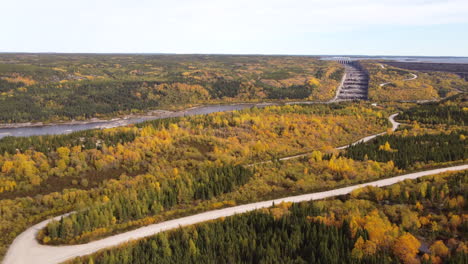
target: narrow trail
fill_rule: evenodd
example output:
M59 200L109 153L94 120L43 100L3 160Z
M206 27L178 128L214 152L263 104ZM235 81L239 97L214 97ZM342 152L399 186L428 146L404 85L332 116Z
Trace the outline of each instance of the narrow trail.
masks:
M413 76L412 77L405 79L404 80L404 81L408 81L413 80L418 78L419 77L415 74L411 73L409 74Z
M337 150L342 150L360 143L364 143L369 141L379 136L386 134L388 132L384 132L372 135L360 139L350 144L344 146L336 147ZM393 132L396 131L401 123L398 122L394 120L398 113L396 113L391 115L388 119L392 125L391 131ZM300 154L283 157L278 159L278 160L282 161L294 159L303 157L311 155L312 152L308 152L306 153ZM273 161L269 160L268 161L264 161L246 165L248 167L249 167L262 164L270 163Z
M407 78L402 81L409 81L414 80L418 78L418 75L417 75L413 73L408 73L413 76L409 77L411 78ZM379 84L380 87L382 87L386 85L393 83L391 82L387 82Z
M288 197L242 205L233 207L210 211L190 216L150 225L131 231L112 236L96 241L85 244L69 246L48 246L40 245L35 238L38 231L47 225L52 219L46 220L31 227L17 237L10 247L4 260L4 264L27 264L31 263L40 264L46 264L59 263L75 257L91 254L99 250L118 245L133 240L139 239L156 234L160 232L177 228L181 226L191 225L207 221L252 211L257 209L270 207L273 203L278 204L284 202L298 202L316 200L348 194L357 189L368 186L372 186L381 187L391 185L407 179L414 179L425 176L438 174L451 171L462 171L468 169L468 165L455 166L407 174L385 179L375 181L363 184L359 184L327 191ZM52 218L58 220L61 216Z

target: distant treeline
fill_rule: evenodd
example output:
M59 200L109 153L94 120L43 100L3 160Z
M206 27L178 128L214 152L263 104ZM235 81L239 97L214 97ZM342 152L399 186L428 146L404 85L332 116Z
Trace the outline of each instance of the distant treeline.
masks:
M79 119L87 119L102 115L106 115L121 112L141 111L161 107L166 107L172 104L185 104L206 102L210 99L222 99L226 97L233 98L239 95L241 88L241 82L219 79L213 83L203 83L207 94L203 95L203 90L197 92L188 87L186 92L170 88L173 84L167 83L164 90L156 88L162 82L134 81L85 81L78 83L68 84L66 88L53 87L59 85L43 84L28 86L27 92L15 94L14 100L7 97L0 105L0 122L26 122L34 120L46 121L54 118ZM281 87L263 87L268 99L304 99L311 95L313 87L306 85L293 85L287 88ZM0 82L0 89L12 89L22 86L17 82L4 87ZM195 86L201 89L202 86Z
M336 62L319 60L311 57L265 56L223 56L133 55L122 56L118 55L40 55L40 64L35 56L12 55L0 55L0 123L14 123L34 121L49 121L92 118L147 111L152 109L215 102L227 102L256 100L304 99L312 96L316 100L330 100L343 73L343 67Z

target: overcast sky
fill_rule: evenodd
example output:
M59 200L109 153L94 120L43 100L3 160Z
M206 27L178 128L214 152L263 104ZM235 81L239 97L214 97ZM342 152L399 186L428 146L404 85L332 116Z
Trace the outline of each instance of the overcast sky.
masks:
M0 52L58 52L193 53L268 54L334 54L468 56L468 0L163 0L0 0Z

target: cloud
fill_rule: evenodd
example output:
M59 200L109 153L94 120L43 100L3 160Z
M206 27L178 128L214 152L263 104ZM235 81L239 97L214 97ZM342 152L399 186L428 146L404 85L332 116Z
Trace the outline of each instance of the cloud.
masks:
M203 27L247 28L254 29L268 27L276 27L292 29L297 28L301 29L320 30L320 28L348 28L352 26L375 25L427 25L468 22L468 1L464 0L329 0L182 0L163 1L159 0L92 0L70 1L48 0L39 1L29 0L14 0L6 4L5 10L18 10L5 17L13 16L25 17L20 14L26 14L33 20L46 20L50 18L67 16L66 23L79 23L85 18L98 22L113 21L148 27L164 25L169 28L173 26Z
M281 1L277 0L259 1L246 0L228 1L209 1L191 1L183 15L193 27L206 28L214 27L232 29L236 28L261 31L268 29L274 31L283 30L319 32L323 31L352 29L359 27L373 25L430 25L454 23L468 23L468 2L456 0L448 1L418 1L382 0L378 1L360 0L341 0L323 1L311 0L307 1L295 0Z
M284 47L293 46L307 37L319 36L322 40L331 34L339 35L359 31L378 32L380 28L425 27L456 24L468 24L468 1L464 0L287 0L97 0L41 0L16 0L3 2L0 23L4 40L0 42L0 50L30 50L37 46L42 50L130 51L199 52L242 50L249 52L260 52L264 50L275 50L275 44Z

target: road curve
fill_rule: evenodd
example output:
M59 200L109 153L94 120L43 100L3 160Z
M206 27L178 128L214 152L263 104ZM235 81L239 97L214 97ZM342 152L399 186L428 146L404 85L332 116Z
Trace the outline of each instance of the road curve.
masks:
M413 73L409 73L411 76L412 74L412 77L402 80L404 81L408 81L413 80L418 78L418 75L417 75ZM379 84L380 87L382 87L391 83L393 82L387 82Z
M347 194L359 188L370 186L374 186L379 187L391 185L407 179L414 179L425 176L437 174L450 171L460 171L468 169L468 165L455 166L407 174L390 178L327 191L288 197L243 205L210 211L190 216L150 225L131 231L112 236L107 238L85 244L69 246L48 246L40 245L35 238L38 231L47 225L52 219L46 220L31 227L17 237L10 247L4 260L4 264L27 264L31 263L40 264L46 264L59 263L72 258L90 254L102 249L118 245L133 240L139 239L182 226L190 225L222 217L226 217L272 206L273 203L278 204L282 202L298 202L322 199ZM58 220L61 216L53 218Z
M384 132L372 135L360 139L348 145L337 147L336 148L337 150L341 150L360 143L364 143L369 141L379 136L386 134L388 132ZM391 130L394 131L398 128L401 123L398 122L393 119L399 114L397 113L390 115L388 119L392 125L392 126ZM300 154L279 158L278 160L282 161L294 159L303 157L311 155L311 151L306 153ZM270 160L266 161L264 161L246 165L248 167L250 167L256 165L268 163L273 162Z
M411 73L409 74L413 76L411 77L403 80L406 81L413 80L418 78L419 77L415 74Z
M340 147L335 148L339 150L349 148L347 147L353 146L360 143L364 143L369 141L379 136L386 134L388 132L381 132L383 133L376 134L369 136L363 138L353 143ZM389 118L388 118L392 125L391 131L393 132L396 131L401 123L398 122L393 119L399 114L397 113L390 115Z
M3 263L7 264L12 263L29 263L33 258L35 263L57 263L69 258L89 254L103 248L119 244L130 239L135 239L150 235L158 232L176 227L179 225L185 225L189 224L186 219L192 219L193 216L169 221L158 224L145 227L132 231L114 236L101 240L82 245L53 247L38 244L35 238L38 231L45 227L53 219L58 220L66 214L42 222L31 227L22 233L14 240L9 249ZM348 147L362 142L366 142L378 136L385 134L386 132L381 133L365 137L349 145L336 148L339 149L344 149ZM398 113L392 115L388 118L392 125L392 131L396 130L400 124L394 120ZM298 158L310 155L310 152L305 154L295 155L281 158L280 160L286 160ZM272 161L266 161L248 165L249 166L271 162ZM203 218L203 222L215 218ZM156 229L159 228L150 226L168 227L163 229ZM209 214L211 212L207 212L199 215ZM135 234L144 234L139 236Z

